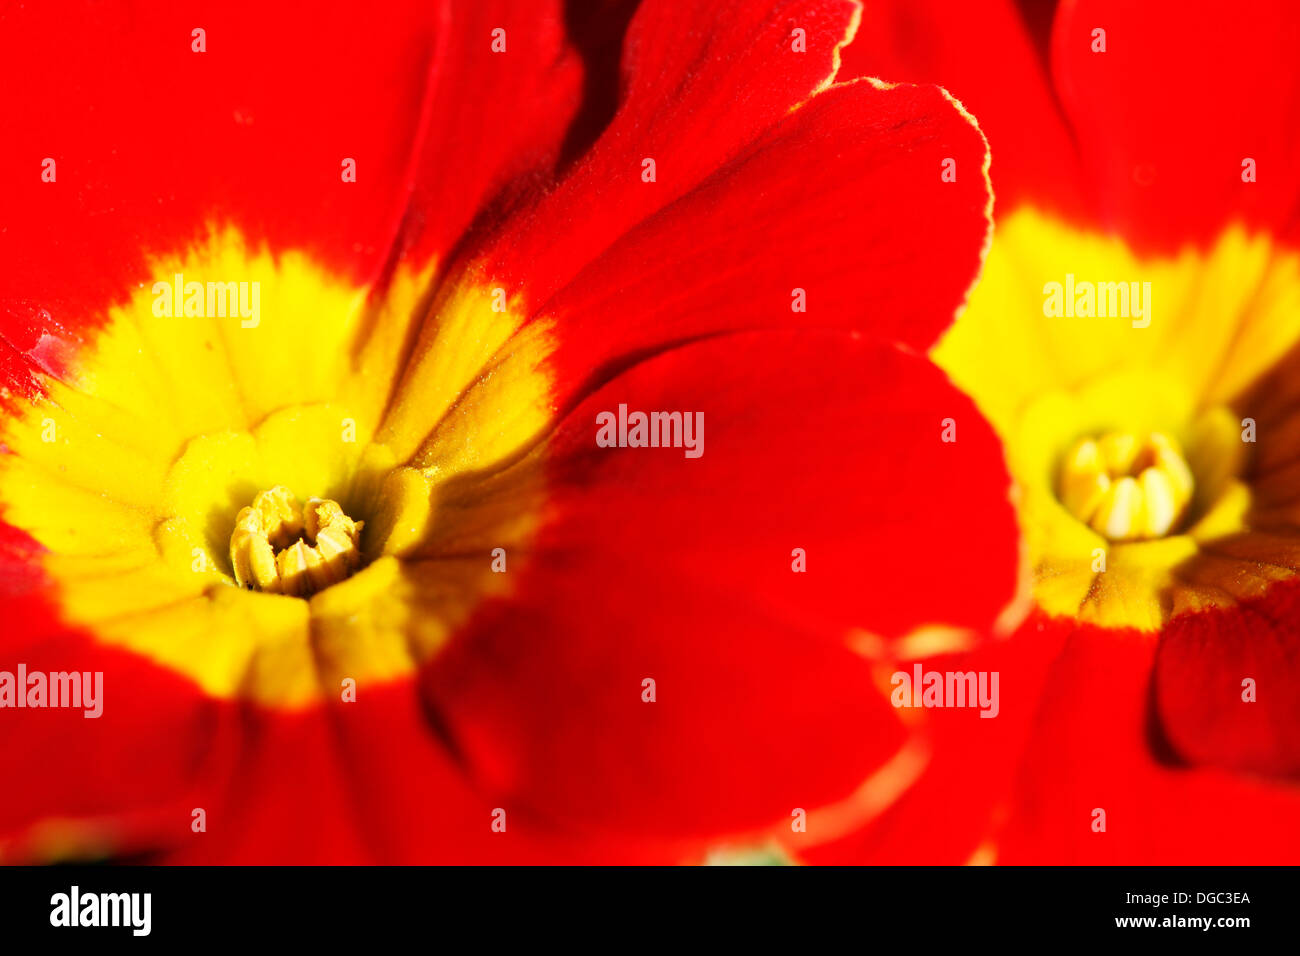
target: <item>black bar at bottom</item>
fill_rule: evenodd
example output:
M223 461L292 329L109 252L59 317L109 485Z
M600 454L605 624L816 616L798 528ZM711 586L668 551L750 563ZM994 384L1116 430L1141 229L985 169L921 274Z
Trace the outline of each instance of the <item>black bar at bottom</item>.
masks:
M843 948L830 942L845 931L865 948L879 943L964 938L988 942L1119 939L1180 945L1198 938L1230 945L1294 932L1295 869L1284 868L779 868L609 869L296 868L180 868L65 866L0 868L0 929L7 945L24 938L42 945L62 938L83 944L236 943L264 940L337 947L341 943L414 939L436 949L517 937L536 945L588 943L619 948L633 940L738 944L752 938L770 946L784 938L803 949Z

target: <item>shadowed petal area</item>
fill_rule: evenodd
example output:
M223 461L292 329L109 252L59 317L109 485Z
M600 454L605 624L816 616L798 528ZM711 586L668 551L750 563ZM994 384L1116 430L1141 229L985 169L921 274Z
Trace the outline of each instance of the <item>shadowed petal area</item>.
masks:
M1294 576L1300 568L1300 487L1296 481L1300 468L1300 354L1294 346L1265 373L1249 376L1250 386L1232 402L1243 424L1250 423L1249 441L1241 442L1249 462L1245 476L1252 493L1243 531L1208 542L1179 570L1182 582L1200 584L1208 600L1195 596L1177 601L1179 611L1164 629L1156 658L1155 697L1162 729L1179 755L1188 762L1295 779L1300 768L1300 633L1296 626L1300 585ZM1276 334L1287 328L1287 318L1296 314L1294 294L1283 300L1262 283L1257 298L1280 304L1275 312L1266 315L1265 329ZM1224 367L1240 370L1270 354L1259 340L1243 339L1254 348L1224 360ZM1232 439L1247 436L1234 430Z
M525 284L530 303L539 306L630 229L691 191L732 159L745 152L766 131L834 78L838 48L852 35L859 7L853 0L783 0L769 5L727 0L691 12L687 29L681 6L669 0L650 0L639 7L624 42L622 96L613 120L589 152L575 166L553 194L520 217L493 246L491 270L503 280L512 297ZM805 30L806 53L793 50L794 29ZM655 161L654 182L644 181L646 159Z
M662 833L736 832L780 822L796 807L811 808L847 795L900 748L903 730L885 695L873 687L869 662L849 649L849 632L860 628L889 639L931 623L985 629L1013 595L1016 575L1016 535L998 443L970 404L925 359L842 334L757 334L714 338L660 354L614 378L571 411L543 453L550 455L551 520L522 560L514 600L489 608L428 667L425 690L482 786L576 827ZM703 412L703 455L689 459L682 448L597 448L597 414L627 410ZM945 415L962 423L959 442L939 440ZM792 571L794 548L805 549L807 573ZM655 680L656 702L642 701L645 679Z
M1065 647L1049 673L1036 723L1024 753L1017 789L998 848L999 863L1204 865L1289 862L1300 833L1300 796L1294 788L1222 770L1181 766L1162 739L1152 713L1152 673L1158 640L1131 630L1108 630L1056 620L1042 625L1065 634ZM1105 811L1105 832L1092 829L1097 809Z
M560 0L478 0L468 3L444 2L418 154L400 254L420 264L433 256L445 257L457 247L476 215L500 198L497 214L507 210L517 191L537 188L551 171L582 94L583 67L566 38Z
M492 830L494 804L471 790L464 773L433 728L410 679L386 684L360 684L354 699L292 713L245 707L239 717L244 742L226 787L210 793L209 832L173 841L150 860L170 864L213 864L235 859L252 864L502 864L583 862L581 850L538 830L523 813L506 812L504 833Z
M1300 636L1294 623L1300 615L1300 588L1294 580L1274 584L1261 598L1244 601L1233 608L1188 613L1174 618L1163 632L1155 662L1156 700L1162 729L1180 755L1191 763L1284 776L1300 775L1300 657Z

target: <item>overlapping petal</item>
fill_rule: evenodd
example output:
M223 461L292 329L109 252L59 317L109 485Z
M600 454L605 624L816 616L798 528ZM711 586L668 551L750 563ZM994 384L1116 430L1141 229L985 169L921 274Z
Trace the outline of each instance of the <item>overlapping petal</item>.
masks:
M1291 863L1300 834L1294 792L1269 781L1228 771L1185 765L1170 748L1153 710L1153 670L1158 642L1150 636L1091 628L1076 630L1070 622L1044 624L1065 637L1064 650L1053 665L1025 755L1007 825L998 843L998 860L1008 863L1182 864ZM1104 831L1095 828L1098 810L1104 811Z
M523 287L534 306L540 306L625 233L701 184L834 78L839 48L852 36L860 10L855 0L781 0L773 5L727 0L701 8L689 29L683 29L681 8L667 0L652 0L639 6L624 41L622 94L617 112L600 138L545 201L522 213L492 246L490 272L504 280L512 298ZM806 52L794 50L794 30L804 30ZM645 181L646 159L654 162L654 182Z
M945 328L977 273L988 227L984 144L977 129L936 87L883 88L861 82L829 89L770 127L708 178L628 231L544 305L567 338L560 356L562 389L573 369L590 370L641 351L720 332L780 327L857 329L876 339L924 348ZM547 214L555 250L580 240L582 223ZM582 212L592 224L604 219L604 201L594 192ZM944 158L953 158L959 171L956 183L941 180ZM656 190L670 173L664 170L658 183L636 186ZM535 264L526 262L529 281Z
M1048 67L1038 55L1032 32L1022 20L1022 8L1011 0L997 0L976 4L955 4L941 0L904 0L866 4L861 28L844 51L839 80L871 75L887 81L927 82L940 85L954 95L975 116L990 143L996 143L990 171L999 215L1027 201L1075 219L1085 214L1086 203L1075 146L1047 76Z
M925 359L841 333L772 333L716 337L664 352L611 379L568 414L547 448L553 518L526 556L514 599L487 612L432 663L424 690L483 785L580 829L607 829L615 825L663 836L754 830L789 818L790 811L842 799L898 750L903 729L851 639L864 632L887 642L931 624L986 629L1015 593L1016 532L997 442L971 405ZM690 459L682 448L599 448L594 441L597 413L620 407L703 413L703 456ZM961 423L958 442L940 442L941 421L949 415ZM646 678L655 681L656 702L641 700ZM808 571L792 570L800 548Z

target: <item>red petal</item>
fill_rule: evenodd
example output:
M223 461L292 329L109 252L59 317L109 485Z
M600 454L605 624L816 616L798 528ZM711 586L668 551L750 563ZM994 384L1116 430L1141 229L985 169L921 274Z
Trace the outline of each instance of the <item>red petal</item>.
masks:
M1300 639L1295 622L1300 619L1300 584L1285 582L1273 585L1263 598L1243 602L1234 608L1179 615L1164 629L1156 661L1156 699L1162 728L1177 752L1192 763L1278 775L1300 775L1300 659L1297 655ZM1244 700L1246 679L1253 681L1252 701Z
M1060 652L1063 634L1026 625L1006 640L987 641L972 652L923 660L924 671L995 673L999 674L997 715L986 719L974 708L931 708L909 711L910 731L928 755L923 774L877 820L842 840L802 855L802 862L822 864L959 865L998 849L994 837L1005 815L1028 740L1034 728L1047 674ZM911 673L912 662L897 667Z
M452 252L476 214L517 177L551 170L581 96L582 66L567 43L558 0L519 3L514 0L478 0L472 3L450 2L439 30L431 96L426 104L416 177L404 239L405 253L418 261ZM504 30L505 52L492 52L493 30ZM530 180L522 185L536 189L537 183Z
M157 858L168 863L320 864L381 863L385 864L571 862L581 860L585 848L556 841L553 834L538 831L525 814L507 812L505 833L492 831L494 804L472 792L466 775L439 738L409 679L385 685L358 687L356 700L290 712L226 705L239 710L244 741L238 764L229 768L225 790L210 797L207 833L189 835Z
M0 42L0 74L23 93L5 102L6 149L0 152L0 174L6 183L4 229L0 229L0 335L18 352L0 354L0 368L12 383L23 384L40 333L98 322L104 308L149 276L147 257L184 246L215 224L235 223L256 243L265 239L273 249L300 248L361 284L380 276L402 228L404 249L412 256L448 255L473 217L514 176L549 164L557 153L580 95L580 65L566 49L556 2L467 4L416 0L386 7L383 16L357 16L354 5L336 2L313 6L312 13L242 0L195 14L165 3L131 17L98 3L8 10ZM493 54L491 30L507 30L507 53ZM56 161L56 182L40 181L45 156ZM205 29L206 53L193 52L191 30ZM356 182L342 181L342 162L356 160Z
M495 269L502 278L527 279L527 292L537 306L630 229L691 191L731 159L738 156L834 76L836 47L848 38L857 8L851 0L785 0L769 5L730 0L693 13L685 29L681 6L668 0L650 0L639 7L625 40L623 94L618 111L606 132L549 199L519 221L497 245L502 260ZM792 50L792 31L806 30L807 53ZM642 182L644 158L656 161L656 182Z
M889 638L929 622L985 628L1011 596L1015 583L1016 535L998 443L968 401L922 358L840 335L772 334L721 337L663 353L613 379L569 414L552 443L551 497L557 518L530 550L513 599L487 613L433 662L428 679L431 699L483 785L578 828L682 835L736 832L844 797L900 745L899 723L864 660L847 650L855 627ZM632 410L702 410L705 423L704 455L690 460L677 448L597 448L595 416L624 402ZM945 415L961 423L957 443L939 441ZM657 681L657 703L641 701L643 679ZM794 548L806 551L807 573L791 572Z
M523 807L502 806L475 790L467 770L442 735L441 715L423 703L414 682L403 681L389 686L359 691L355 704L344 704L322 714L333 726L338 761L331 771L349 780L356 815L371 853L381 861L402 863L515 864L522 863L629 862L615 847L589 845L569 838L564 828L530 817ZM494 811L505 810L505 831L493 831Z
M220 783L198 798L207 811L207 832L189 832L189 809L171 816L172 832L152 850L148 861L172 864L475 864L672 863L704 856L703 843L689 851L672 844L647 844L607 837L594 842L575 837L572 819L540 819L519 801L503 801L475 791L466 769L438 731L440 717L421 702L412 681L402 680L386 685L358 687L356 701L312 707L300 712L269 711L239 704L222 704L228 720L238 723L242 741L237 760L226 765ZM492 828L495 820L504 819L504 831Z
M1043 626L1064 631L1068 641L1049 678L1032 738L1025 752L1017 795L997 847L1000 863L1191 864L1283 863L1293 861L1300 846L1300 794L1293 788L1221 771L1180 767L1161 740L1152 712L1152 669L1157 644L1153 637L1126 631L1106 631L1062 621ZM1106 832L1092 831L1095 808L1106 811Z
M978 132L933 87L904 87L883 91L864 83L828 90L772 128L743 153L681 199L638 225L578 276L545 307L559 322L563 342L561 382L573 381L613 358L705 334L741 329L800 326L857 328L884 340L926 347L949 322L978 270L986 229L987 186L980 172L984 146ZM571 223L556 219L550 233L559 250L577 233ZM959 174L955 184L940 181L943 157L957 156ZM589 215L601 209L593 193ZM815 181L809 175L814 156L818 165Z
M344 705L331 715L337 734L338 754L345 763L357 813L372 853L384 862L480 864L664 863L677 862L672 846L646 845L612 839L584 840L570 813L559 819L539 817L524 803L500 800L476 787L462 754L452 748L443 733L443 716L427 702L422 702L411 682L370 690L353 705ZM504 811L505 830L493 830L493 822Z
M1026 201L1075 218L1084 210L1076 150L1056 103L1045 65L1040 61L1020 13L1010 0L971 4L953 3L949 0L892 0L868 5L855 40L845 49L839 79L873 75L889 81L929 82L943 86L974 114L992 147L991 177L1000 217Z
M17 289L48 306L56 315L96 312L142 276L146 255L180 245L214 221L232 220L257 237L266 236L278 246L303 246L339 265L365 270L386 253L402 206L434 42L435 8L417 2L384 18L359 18L344 4L314 10L312 15L247 1L195 13L166 3L132 17L97 3L78 4L76 9L31 6L7 13L3 71L15 89L21 77L41 76L41 83L23 83L24 96L9 98L4 172L7 184L5 299ZM356 157L360 173L355 185L341 182L341 160ZM56 160L57 182L41 182L42 157ZM205 29L206 53L193 52L191 30Z
M1189 241L1209 242L1235 217L1282 234L1294 228L1300 180L1300 84L1296 83L1295 37L1300 34L1300 7L1288 0L1252 4L1247 15L1219 7L1164 0L1134 4L1124 0L1099 0L1062 5L1053 37L1055 81L1106 223L1142 246L1173 249ZM1243 183L1243 161L1256 160L1258 182ZM1092 53L1094 29L1106 30L1106 52Z
M5 732L0 735L0 760L9 771L9 784L0 791L0 858L17 861L107 855L130 856L179 843L190 827L192 808L208 806L206 796L219 778L219 764L232 753L230 728L216 703L203 697L190 682L133 654L100 647L89 638L72 635L24 636L9 632L4 641L0 667L12 673L23 663L28 672L102 672L102 715L86 718L84 708L5 709Z

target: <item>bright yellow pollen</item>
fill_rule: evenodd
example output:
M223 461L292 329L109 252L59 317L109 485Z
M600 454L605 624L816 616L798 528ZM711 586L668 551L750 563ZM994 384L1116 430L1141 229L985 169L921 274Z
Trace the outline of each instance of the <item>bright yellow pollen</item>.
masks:
M362 560L359 541L364 522L353 521L335 501L311 497L305 508L300 508L294 494L283 485L257 494L252 504L240 510L230 542L231 561L237 582L241 587L273 593L305 597L347 578L359 568Z
M1083 438L1076 442L1061 463L1059 486L1060 500L1075 517L1112 541L1136 541L1164 537L1183 519L1194 495L1194 476L1175 440L1159 431L1140 436L1129 432L1111 431L1098 438Z

